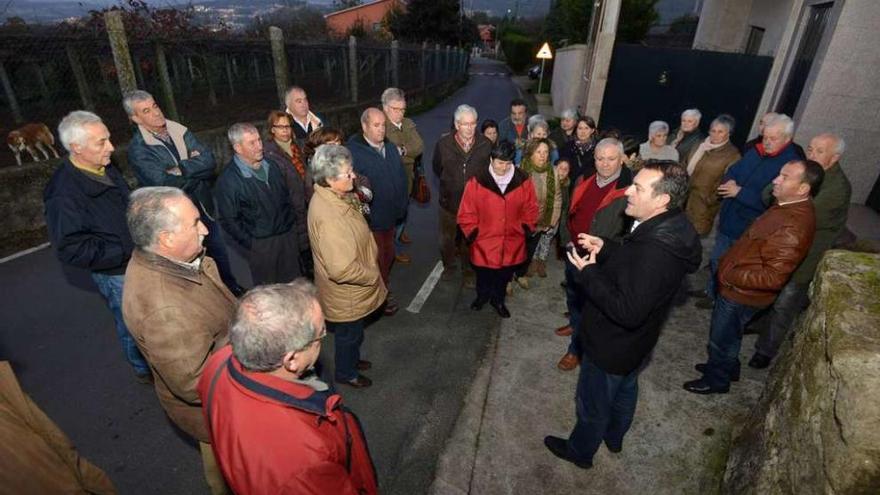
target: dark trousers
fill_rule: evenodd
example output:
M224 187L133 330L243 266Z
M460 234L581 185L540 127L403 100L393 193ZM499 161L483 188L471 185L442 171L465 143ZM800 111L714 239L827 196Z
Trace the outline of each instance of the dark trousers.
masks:
M584 290L577 281L577 276L579 272L570 261L566 257L565 262L565 278L566 286L565 290L566 298L566 305L569 312L569 324L574 331L571 335L568 349L568 353L578 356L582 355L580 336L580 328L582 312L585 302Z
M722 234L720 231L716 233L715 243L712 251L710 255L709 265L710 271L709 277L707 281L706 292L709 298L715 299L717 294L717 275L720 259L726 252L737 240Z
M506 286L511 280L515 267L513 266L498 268L489 268L474 266L472 267L476 273L476 290L478 298L483 301L487 301L496 304L504 304L506 293Z
M440 241L441 257L444 268L453 268L460 264L466 272L470 270L469 254L466 243L458 227L457 222L456 213L447 211L441 207L438 209L439 215Z
M719 294L715 299L711 322L708 351L709 356L704 373L703 379L711 386L717 388L728 388L739 362L738 358L742 342L742 336L746 325L759 309L731 301Z
M395 228L384 230L372 231L378 250L378 263L381 276L386 287L389 287L390 270L393 264L395 255L394 240Z
M206 214L202 214L201 219L203 223L208 230L208 235L205 237L204 242L207 254L215 261L221 278L224 284L231 290L239 285L232 272L230 261L223 235L219 224L214 221Z
M333 333L335 350L334 354L335 364L335 379L338 381L349 381L357 378L358 374L356 366L360 358L360 348L364 339L364 323L363 319L350 322L334 322L326 321L327 330Z
M777 297L768 316L770 325L762 331L755 345L756 352L770 358L775 357L781 344L787 335L795 319L805 307L809 306L809 299L808 294L809 284L799 284L791 281L783 288Z
M609 449L620 450L623 440L633 421L638 395L638 377L640 368L626 375L616 375L608 373L598 367L588 358L584 357L580 369L575 401L576 405L577 422L567 442L568 449L571 456L580 461L591 462L595 453L604 440Z
M287 283L301 276L300 261L300 251L296 234L291 230L290 232L276 236L253 240L248 255L248 261L252 276L254 286L278 283Z
M124 275L110 275L92 272L91 276L97 287L99 292L105 300L114 317L116 333L126 359L132 367L137 375L145 376L150 374L150 367L141 353L123 318L122 305L124 286Z
M524 262L517 266L514 274L518 277L522 277L526 275L529 266L533 258L539 242L541 238L541 235L537 233L533 233L533 235L526 235L525 239L526 249L526 258Z

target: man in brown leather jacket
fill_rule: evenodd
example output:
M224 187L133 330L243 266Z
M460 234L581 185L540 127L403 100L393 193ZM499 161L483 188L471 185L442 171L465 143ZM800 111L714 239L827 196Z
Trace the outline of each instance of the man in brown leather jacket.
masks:
M755 221L720 260L717 277L719 294L715 301L710 328L708 363L695 366L704 375L699 379L687 382L682 386L689 392L701 394L724 393L728 392L731 381L739 377L739 355L744 327L757 311L772 304L782 288L807 254L813 241L816 219L811 197L817 193L824 177L824 169L817 162L795 160L785 164L773 182L773 195L777 202Z

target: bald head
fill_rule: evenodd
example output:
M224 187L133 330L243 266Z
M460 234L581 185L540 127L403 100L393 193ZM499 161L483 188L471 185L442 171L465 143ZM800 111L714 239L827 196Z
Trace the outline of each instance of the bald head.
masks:
M369 107L362 113L361 120L362 128L364 137L372 144L377 145L383 142L385 137L385 114L379 108Z
M826 170L830 168L840 160L845 148L845 144L842 138L832 133L823 133L814 137L810 142L806 150L807 158L820 164Z

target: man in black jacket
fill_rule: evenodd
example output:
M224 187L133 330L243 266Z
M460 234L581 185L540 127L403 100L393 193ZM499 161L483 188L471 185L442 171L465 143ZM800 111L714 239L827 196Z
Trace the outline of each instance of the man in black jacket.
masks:
M130 190L120 171L111 164L111 155L114 150L108 129L96 114L84 111L73 111L61 120L58 130L61 143L69 152L46 186L44 193L45 214L49 238L61 262L67 265L89 270L92 277L114 316L117 335L126 357L140 382L150 383L150 368L139 351L124 321L122 311L122 299L125 271L134 246L126 223L126 212Z
M254 285L290 282L301 275L299 260L300 249L294 226L294 215L287 187L281 171L277 166L264 159L262 144L258 130L252 124L236 123L230 127L227 134L235 154L218 179L215 192L220 222L226 232L247 251L247 257Z
M589 252L582 255L570 250L567 258L579 271L578 280L586 296L580 331L583 355L576 395L577 422L568 440L550 435L544 438L545 445L553 454L582 468L591 468L593 456L603 441L611 452L620 452L622 441L632 422L636 406L639 373L646 366L672 302L686 274L698 270L701 260L701 248L698 234L681 210L688 192L688 177L685 169L677 163L649 161L638 174L626 192L627 200L626 214L635 220L632 231L619 242L583 234L578 235L579 246Z

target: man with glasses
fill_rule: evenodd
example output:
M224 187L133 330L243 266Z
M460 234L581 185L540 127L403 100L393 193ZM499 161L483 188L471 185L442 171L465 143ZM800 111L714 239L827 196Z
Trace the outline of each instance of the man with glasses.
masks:
M135 248L127 268L123 298L123 314L137 345L149 364L155 379L155 391L164 410L175 425L198 441L203 459L204 474L212 493L217 494L228 492L213 455L196 388L206 361L211 353L227 343L228 325L232 318L236 298L222 283L215 261L206 255L202 243L209 233L197 208L182 190L172 187L145 187L131 193L127 219Z
M381 96L382 107L386 117L386 139L398 147L407 180L407 195L411 197L414 175L414 169L416 161L420 161L424 145L423 140L416 128L416 124L410 119L405 117L407 105L404 92L397 88L387 88ZM402 246L411 242L405 231L406 217L396 226L395 235L396 256L395 261L405 264L410 263L411 259L408 255L402 252Z
M342 405L342 398L312 371L321 351L321 340L326 334L322 309L314 286L302 278L292 283L264 286L253 289L241 299L230 328L230 345L221 349L210 358L198 386L215 453L222 471L235 493L378 493L374 468L358 421L354 414Z

